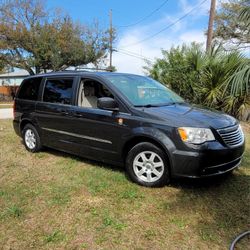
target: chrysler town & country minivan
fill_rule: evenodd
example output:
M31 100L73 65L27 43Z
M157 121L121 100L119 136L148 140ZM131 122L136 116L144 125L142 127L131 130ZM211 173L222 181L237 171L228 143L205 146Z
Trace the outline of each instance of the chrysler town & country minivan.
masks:
M129 74L105 72L64 71L60 72L37 75L26 78L22 83L16 96L14 106L14 118L13 123L16 133L22 137L26 149L31 152L36 152L45 146L95 160L125 167L129 176L134 182L146 186L161 186L169 182L172 177L182 177L199 178L223 174L237 168L240 164L244 150L244 137L241 127L236 119L223 113L203 109L189 104L165 86L148 77Z

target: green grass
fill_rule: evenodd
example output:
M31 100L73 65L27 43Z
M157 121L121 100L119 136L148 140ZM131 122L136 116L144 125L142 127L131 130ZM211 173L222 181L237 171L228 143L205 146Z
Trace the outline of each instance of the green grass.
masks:
M57 242L62 241L65 239L65 235L61 232L59 231L61 230L56 230L44 236L44 239L46 243L51 243L49 242L53 243Z
M127 179L123 169L100 164L53 150L48 149L36 154L32 154L26 151L20 140L14 133L10 120L0 120L0 140L1 144L0 157L0 246L5 249L129 249L227 249L234 237L243 231L249 229L250 223L249 197L250 185L250 129L246 127L247 148L240 168L230 175L201 181L175 180L171 185L161 188L147 188L136 185ZM247 249L249 241L245 238L240 244L238 249Z
M15 205L11 205L9 208L8 206L5 210L4 209L0 215L0 219L2 217L6 217L10 216L16 218L20 217L21 216L23 212L21 208L14 204Z

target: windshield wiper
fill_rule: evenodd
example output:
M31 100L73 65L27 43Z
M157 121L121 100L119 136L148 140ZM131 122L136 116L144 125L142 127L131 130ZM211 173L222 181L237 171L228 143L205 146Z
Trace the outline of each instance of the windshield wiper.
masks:
M183 104L186 102L167 102L169 103L165 103L158 106L167 106L179 104Z
M144 105L134 105L134 107L142 107L147 108L154 107L158 107L159 105L150 104L146 104Z
M138 105L134 105L134 107L140 107L147 108L156 107L167 106L179 104L183 104L186 102L176 102L172 101L174 102L161 103L157 104L152 104Z

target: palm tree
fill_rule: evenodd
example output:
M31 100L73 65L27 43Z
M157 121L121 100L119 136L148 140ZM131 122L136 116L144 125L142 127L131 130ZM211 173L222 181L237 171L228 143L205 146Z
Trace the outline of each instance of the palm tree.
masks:
M247 24L245 25L248 27L250 27L250 6L246 6L242 7L242 8L239 15L239 20Z
M243 60L238 60L238 64L235 71L232 74L225 82L223 86L224 88L224 96L227 95L225 99L225 107L224 107L227 112L233 113L239 117L244 120L250 120L250 59L241 59ZM239 16L239 20L245 23L250 31L250 6L243 6ZM228 92L230 93L228 96Z
M243 118L247 119L247 112L249 105L249 95L250 65L249 59L246 59L243 55L236 51L225 52L221 46L213 46L209 53L205 52L201 45L191 44L191 46L182 45L176 48L172 48L168 51L164 50L162 51L163 55L163 59L157 59L155 63L145 67L148 73L154 78L167 85L184 98L192 103L202 104L206 106L218 109L222 109L227 112L242 119Z
M226 111L233 114L237 116L243 120L250 120L250 61L249 59L245 59L244 61L239 62L238 66L235 71L225 82L222 86L224 87L224 95L225 99L224 106L225 111Z

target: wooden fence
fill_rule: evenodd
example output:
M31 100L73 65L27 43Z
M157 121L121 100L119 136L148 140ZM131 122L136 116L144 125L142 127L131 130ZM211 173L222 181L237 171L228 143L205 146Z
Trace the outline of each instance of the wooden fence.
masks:
M0 101L9 101L13 100L14 97L16 92L17 92L18 88L18 86L0 86Z

